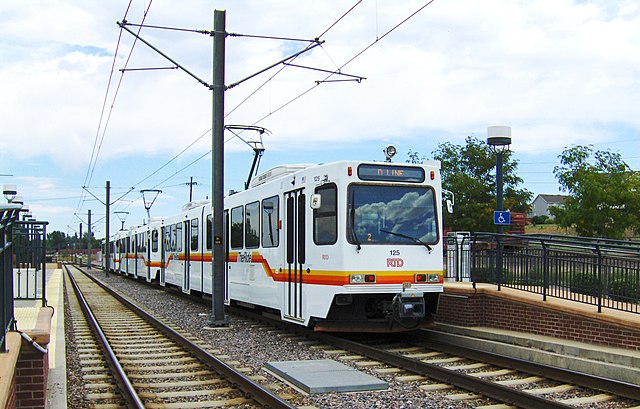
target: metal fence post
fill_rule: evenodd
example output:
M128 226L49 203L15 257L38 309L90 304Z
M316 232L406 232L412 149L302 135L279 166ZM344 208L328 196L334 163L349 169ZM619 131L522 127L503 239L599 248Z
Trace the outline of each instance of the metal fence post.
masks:
M502 252L503 248L502 238L501 236L497 236L497 242L498 240L497 247L496 267L497 273L497 290L500 291L501 289L502 278L503 258L503 254Z
M547 293L549 285L549 268L547 246L545 242L541 240L541 244L543 249L543 301L547 301Z
M597 277L596 282L598 293L598 304L597 302L598 309L598 313L602 313L602 300L604 287L602 283L602 255L600 245L596 244L596 249L598 257L597 258Z

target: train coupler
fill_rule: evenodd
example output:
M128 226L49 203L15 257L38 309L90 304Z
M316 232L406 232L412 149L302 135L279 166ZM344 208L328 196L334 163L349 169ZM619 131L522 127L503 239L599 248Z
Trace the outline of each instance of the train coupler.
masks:
M402 292L394 296L394 303L397 307L398 315L399 318L421 318L425 316L425 301L422 291L412 290L409 288L403 288Z

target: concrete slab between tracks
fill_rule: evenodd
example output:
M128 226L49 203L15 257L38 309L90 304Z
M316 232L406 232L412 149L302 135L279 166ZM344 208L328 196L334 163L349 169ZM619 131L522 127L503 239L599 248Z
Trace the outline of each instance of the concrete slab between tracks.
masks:
M387 389L387 383L372 376L340 363L332 360L302 360L300 361L289 361L269 362L265 365L268 370L290 382L307 393L315 394L337 392L373 391Z
M544 336L487 327L464 327L439 323L435 329L429 331L429 337L435 341L440 341L464 347L508 356L568 369L635 384L640 384L640 351L602 346Z

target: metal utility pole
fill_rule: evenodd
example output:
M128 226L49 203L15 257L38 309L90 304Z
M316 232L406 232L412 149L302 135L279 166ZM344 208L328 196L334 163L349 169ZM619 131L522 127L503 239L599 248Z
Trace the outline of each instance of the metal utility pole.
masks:
M106 277L110 276L109 275L110 259L110 181L106 181L106 202L105 200L106 208L106 219L105 248L104 261Z
M89 208L88 213L88 225L87 232L88 238L87 242L88 256L87 265L88 269L91 269L91 211Z
M187 182L186 185L189 185L189 203L192 202L192 194L193 186L198 184L197 183L193 181L193 177L190 177L190 182Z
M81 243L83 228L82 229L83 223L80 223L79 228L79 238L80 240L78 242L78 252L81 252ZM77 257L75 249L75 244L74 246L74 262L77 262Z
M224 127L225 60L225 39L226 35L225 18L225 11L214 10L213 72L212 146L213 161L212 168L212 201L213 223L213 249L212 272L212 312L208 323L213 326L227 326L228 322L225 315L224 306L224 271L225 267L224 252L224 212L223 207L224 185L224 141L223 137Z

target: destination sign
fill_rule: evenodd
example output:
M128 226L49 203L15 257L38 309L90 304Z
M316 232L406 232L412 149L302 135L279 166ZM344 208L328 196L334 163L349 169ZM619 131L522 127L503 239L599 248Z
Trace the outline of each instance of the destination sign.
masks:
M363 180L388 181L395 181L421 183L425 180L425 173L423 168L393 165L362 164L358 166L358 177Z

